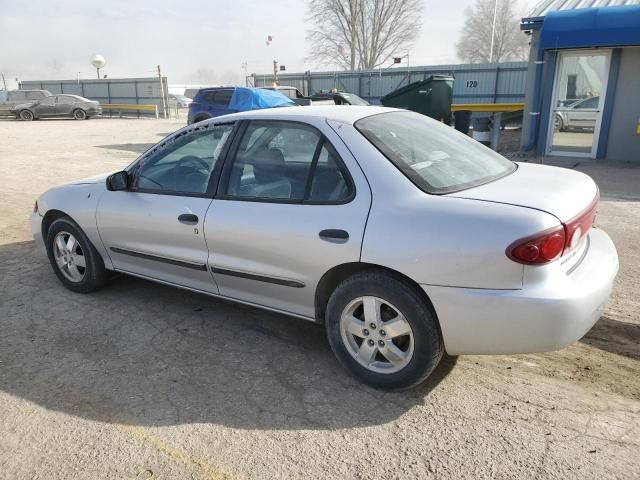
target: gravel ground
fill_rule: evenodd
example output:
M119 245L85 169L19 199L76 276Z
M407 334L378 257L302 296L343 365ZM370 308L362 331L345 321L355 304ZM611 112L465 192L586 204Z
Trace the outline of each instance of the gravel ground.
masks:
M95 294L78 295L64 289L32 242L26 221L37 195L50 186L126 166L147 146L181 125L173 120L106 120L30 122L0 121L0 431L0 479L66 479L111 478L123 479L350 478L640 478L640 168L588 164L569 165L595 176L604 194L597 223L609 232L619 249L621 268L611 300L603 317L582 341L559 352L532 355L447 357L426 385L401 393L384 393L358 384L336 363L320 327L302 321L123 276Z

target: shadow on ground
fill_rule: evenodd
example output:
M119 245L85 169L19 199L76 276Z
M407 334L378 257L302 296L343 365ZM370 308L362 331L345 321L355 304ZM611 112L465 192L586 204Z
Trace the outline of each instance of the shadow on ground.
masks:
M28 400L45 408L91 419L143 425L167 425L198 422L215 423L237 428L292 429L316 428L331 429L383 424L395 420L415 405L424 403L430 391L438 385L454 367L457 358L446 357L427 383L410 391L391 393L374 390L358 383L337 364L325 338L323 328L311 323L221 301L210 297L124 276L115 279L104 289L89 295L74 294L62 287L45 259L40 257L31 241L0 246L0 325L4 334L0 337L0 386L5 392Z
M595 326L580 341L602 350L631 358L640 360L640 324L631 323L616 321L602 316Z
M154 145L154 143L130 143L126 144L99 145L96 147L101 148L115 150L126 151L138 153L142 153Z

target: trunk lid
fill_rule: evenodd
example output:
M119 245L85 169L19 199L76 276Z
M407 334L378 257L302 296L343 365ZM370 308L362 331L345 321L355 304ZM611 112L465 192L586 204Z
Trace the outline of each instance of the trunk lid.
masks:
M572 219L585 210L594 200L598 193L597 185L590 177L582 173L569 169L536 164L522 163L517 163L518 169L509 175L487 184L447 195L449 196L515 205L544 211L555 216L563 223Z

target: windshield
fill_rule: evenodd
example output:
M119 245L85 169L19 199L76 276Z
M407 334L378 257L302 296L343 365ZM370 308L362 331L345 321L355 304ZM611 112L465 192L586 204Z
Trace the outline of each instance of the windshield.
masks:
M516 168L515 164L467 136L439 122L417 113L399 111L379 114L364 118L354 123L357 129L419 188L428 193L441 194L463 190L489 182L513 172Z

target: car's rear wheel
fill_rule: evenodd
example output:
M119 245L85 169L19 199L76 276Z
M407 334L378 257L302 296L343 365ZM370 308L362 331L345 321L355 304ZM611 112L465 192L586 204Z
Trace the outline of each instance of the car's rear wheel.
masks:
M24 121L31 121L34 119L34 115L31 111L27 110L22 110L19 115L19 118Z
M85 111L81 109L77 109L73 111L73 117L77 120L83 120L87 119L87 115Z
M79 226L69 219L64 217L54 221L49 227L47 235L47 250L49 259L54 271L62 283L71 290L80 293L87 293L102 287L107 279L107 274L101 257Z
M343 281L332 294L327 307L326 322L327 333L331 347L341 363L363 382L378 388L397 389L408 388L425 380L436 367L445 351L435 313L427 300L418 292L416 287L393 275L380 271L373 270L359 273Z

